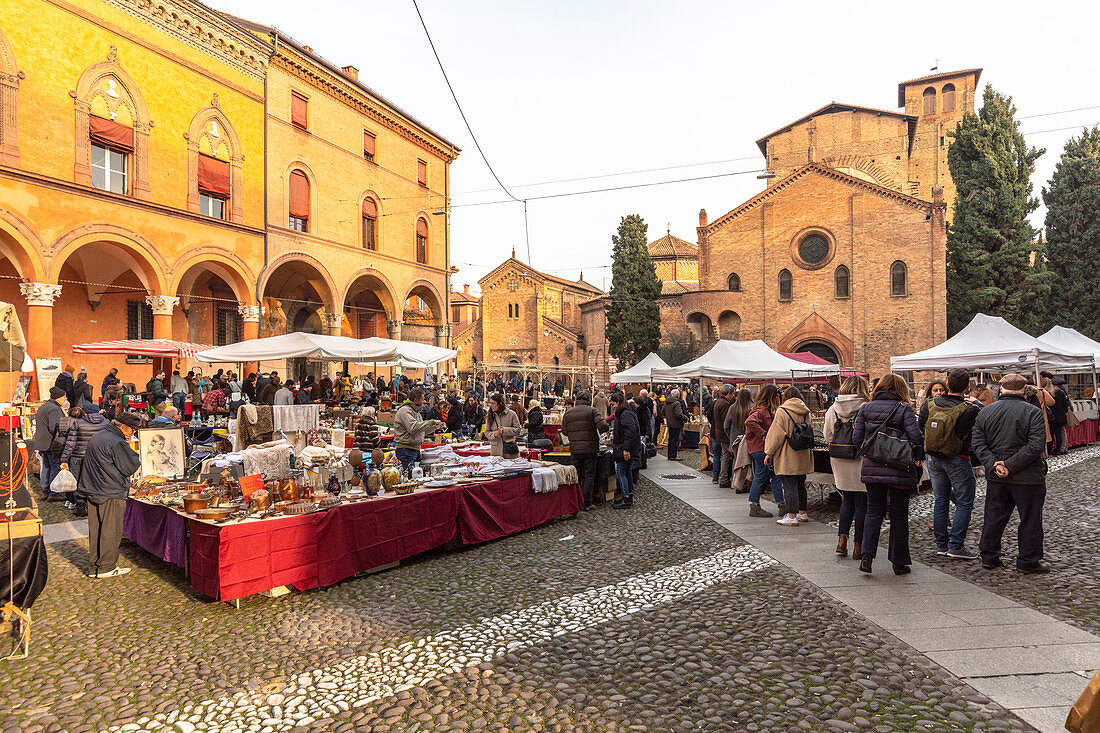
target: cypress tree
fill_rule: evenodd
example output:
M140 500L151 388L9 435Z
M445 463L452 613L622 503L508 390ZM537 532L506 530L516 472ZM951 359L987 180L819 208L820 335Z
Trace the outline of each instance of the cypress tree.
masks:
M968 112L956 126L948 152L948 165L957 190L954 212L947 239L948 326L951 333L957 332L979 312L1001 316L1023 329L1034 328L1048 285L1043 270L1032 265L1032 258L1042 261L1033 244L1036 232L1026 217L1038 208L1038 200L1032 196L1031 176L1037 159L1046 151L1028 147L1020 130L1012 98L997 92L987 84L982 106L976 115Z
M1081 137L1069 139L1047 187L1041 192L1047 208L1045 220L1046 232L1045 254L1051 282L1049 307L1038 309L1044 312L1043 330L1056 324L1077 329L1091 338L1100 337L1100 326L1095 319L1100 310L1100 277L1095 259L1091 256L1100 239L1100 128L1083 129Z
M605 307L607 316L606 331L610 354L619 360L621 369L634 365L651 352L657 351L660 341L660 316L656 300L661 294L661 284L648 251L647 226L640 215L632 214L622 218L617 233L613 238L612 286L609 295L609 301Z

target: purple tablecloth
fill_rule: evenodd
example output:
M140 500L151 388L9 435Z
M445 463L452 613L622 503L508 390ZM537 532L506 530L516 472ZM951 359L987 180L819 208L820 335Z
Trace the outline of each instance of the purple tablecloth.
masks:
M123 536L127 538L164 561L186 568L186 551L185 547L186 519L175 511L163 505L149 504L129 497L124 515Z

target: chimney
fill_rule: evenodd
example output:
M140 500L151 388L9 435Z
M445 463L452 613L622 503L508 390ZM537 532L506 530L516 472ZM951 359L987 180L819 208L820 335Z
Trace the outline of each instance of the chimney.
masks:
M310 54L313 54L313 49L312 47L307 45L303 45L302 47L304 51L305 51Z
M353 80L358 81L358 75L359 71L356 66L349 65L347 66L341 67L341 72L342 71L344 75Z
M943 203L944 199L944 190L941 185L937 185L932 188L933 199L933 203L938 204Z
M463 291L464 295L469 295L469 284L464 284L463 287Z
M699 213L699 226L703 227L707 226L708 221L708 217L707 213L705 209L701 209Z

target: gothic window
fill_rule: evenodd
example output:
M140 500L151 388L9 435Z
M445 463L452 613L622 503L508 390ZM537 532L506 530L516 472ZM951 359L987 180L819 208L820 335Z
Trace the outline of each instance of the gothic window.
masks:
M19 163L19 151L17 141L17 120L16 107L18 87L24 73L18 69L13 51L2 31L0 31L0 164L17 167Z
M736 273L731 273L728 278L727 285L728 290L732 292L741 292L741 283L739 275Z
M907 273L907 266L901 261L895 261L890 268L890 282L891 296L898 297L903 297L908 295Z
M289 177L289 228L297 231L306 232L310 231L310 182L306 175L300 170L293 170Z
M221 110L216 94L210 106L198 112L193 119L186 136L188 161L188 209L214 218L239 222L243 221L242 197L241 193L243 186L242 172L243 154L238 136Z
M362 210L362 231L363 247L368 250L377 251L377 231L378 213L376 201L369 197L363 199Z
M850 297L850 271L846 266L841 265L836 268L834 275L834 296L838 299L845 299Z
M507 307L508 307L508 318L510 319L514 317L513 306L510 302Z
M778 278L779 296L779 301L789 301L793 300L793 280L792 273L786 269L780 271Z
M514 305L515 315L514 317L517 319L520 317L520 307L518 303Z
M936 91L934 87L927 87L923 93L923 115L931 115L936 113Z
M949 83L944 86L942 90L942 111L945 113L955 111L956 99L955 100L956 91L954 85Z
M120 150L110 147L93 137L91 142L90 161L92 178L91 182L94 187L102 190L122 194L127 193L126 178L129 151Z

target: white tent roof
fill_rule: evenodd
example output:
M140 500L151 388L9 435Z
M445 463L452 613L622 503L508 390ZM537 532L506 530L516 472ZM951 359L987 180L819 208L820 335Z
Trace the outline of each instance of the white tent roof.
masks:
M324 335L295 332L277 336L243 341L226 346L209 349L195 354L195 359L206 362L236 363L301 357L335 361L389 361L400 357L395 345L402 342L380 340L389 343L377 343L372 339L353 339L349 337Z
M378 367L399 366L404 368L417 369L434 366L442 362L457 358L457 350L445 348L423 343L399 341L377 337L362 340L383 349L392 347L396 349L396 357L385 361L381 360L377 362ZM369 360L357 360L362 364L374 364Z
M792 379L793 373L797 372L799 376L840 374L837 365L813 365L791 359L770 348L762 340L744 341L720 340L704 355L679 367L653 371L653 380L664 381L671 377L760 380L767 379Z
M610 379L611 383L622 384L644 384L651 382L651 370L658 369L666 370L670 368L666 362L656 353L651 353L631 368L612 374ZM666 378L660 381L668 382L685 383L690 381L686 378Z
M1100 365L1100 343L1071 328L1055 326L1038 338L1042 341L1062 350L1092 354L1096 363Z
M891 369L895 371L922 370L944 371L955 368L994 370L1026 367L1066 371L1074 370L1091 371L1093 367L1093 354L1083 349L1066 350L1029 335L1001 318L978 313L969 324L948 340L929 349L904 356L891 357Z

